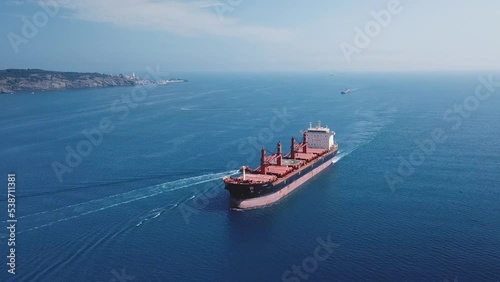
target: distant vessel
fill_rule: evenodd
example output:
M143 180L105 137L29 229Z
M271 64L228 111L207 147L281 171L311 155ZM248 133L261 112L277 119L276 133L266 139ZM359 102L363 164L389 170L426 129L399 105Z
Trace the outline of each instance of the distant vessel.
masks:
M327 126L323 127L319 121L316 127L310 125L307 131L303 133L303 142L298 144L294 143L296 138L292 137L291 142L290 153L283 155L281 141L277 145L277 153L266 157L266 149L262 147L261 156L261 162L260 167L254 169L244 166L242 168L242 175L235 177L224 177L225 189L229 191L230 195L230 204L232 208L247 209L267 206L280 200L317 174L332 164L332 160L338 150L338 145L334 141L335 132L331 131Z
M346 88L345 90L340 93L344 95L344 94L348 94L352 91L351 90L350 88Z

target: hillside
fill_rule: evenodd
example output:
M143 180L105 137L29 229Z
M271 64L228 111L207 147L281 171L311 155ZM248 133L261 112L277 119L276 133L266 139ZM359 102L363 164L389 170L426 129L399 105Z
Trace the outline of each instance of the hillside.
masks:
M88 88L102 87L121 86L132 86L138 84L145 84L147 81L133 77L120 75L112 75L96 73L61 72L36 69L8 69L6 70L0 70L0 93L11 93L19 91L37 91L46 90L65 89Z

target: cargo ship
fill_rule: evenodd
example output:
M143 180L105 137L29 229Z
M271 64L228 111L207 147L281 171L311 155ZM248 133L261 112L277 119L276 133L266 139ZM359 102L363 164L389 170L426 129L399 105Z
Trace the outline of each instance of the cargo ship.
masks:
M290 152L284 155L282 152L282 144L278 141L276 153L267 156L265 148L262 148L260 166L254 169L244 166L241 168L241 175L234 177L225 176L223 180L225 185L225 189L229 191L230 195L230 206L234 209L249 209L267 206L278 201L297 189L304 183L320 172L332 164L333 159L338 150L338 145L334 140L335 132L331 131L327 125L323 127L320 122L314 127L310 124L308 129L303 134L303 142L298 144L293 136L291 140Z

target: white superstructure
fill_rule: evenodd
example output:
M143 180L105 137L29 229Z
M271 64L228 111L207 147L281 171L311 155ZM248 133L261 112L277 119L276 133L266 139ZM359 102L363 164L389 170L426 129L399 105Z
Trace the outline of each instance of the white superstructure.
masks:
M321 122L318 122L317 126L313 127L311 122L306 134L307 136L308 147L311 148L325 149L329 150L335 145L334 138L335 132L331 131L326 125L325 127L321 126Z

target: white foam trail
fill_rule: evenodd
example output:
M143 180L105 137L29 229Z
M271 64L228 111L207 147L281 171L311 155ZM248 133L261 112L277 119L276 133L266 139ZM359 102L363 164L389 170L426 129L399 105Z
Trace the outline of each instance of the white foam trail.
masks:
M334 164L341 160L342 158L346 156L353 151L345 152L341 151L343 152L338 153L332 160L333 165Z
M149 212L149 213L146 217L142 218L138 224L135 226L137 227L145 223L146 221L154 219L158 217L164 213L177 207L179 203L175 203L177 204L172 204L165 208L156 208Z
M192 177L151 186L103 198L64 207L49 211L42 212L24 216L22 218L24 227L35 226L18 233L30 231L49 226L59 222L65 221L89 214L105 210L114 207L158 195L163 193L177 190L208 182L222 178L223 176L236 174L239 170L233 170L224 172L208 174L200 176Z
M142 219L136 226L137 227L143 224L147 221L154 219L158 217L164 213L175 208L180 204L185 203L193 199L197 196L206 193L211 190L215 189L219 189L222 187L218 186L218 187L214 187L198 193L182 201L176 203L169 208L163 209L162 211L161 209L159 213L155 213L159 210L156 208L149 212L149 215ZM150 215L155 214L154 217ZM235 173L239 171L234 171Z
M392 107L381 110L374 110L362 111L361 109L356 111L357 120L353 128L353 132L344 138L344 140L341 145L345 149L341 151L333 158L332 162L335 163L356 150L360 147L369 143L378 135L379 131L392 121L392 117L395 112L397 112L397 108Z

